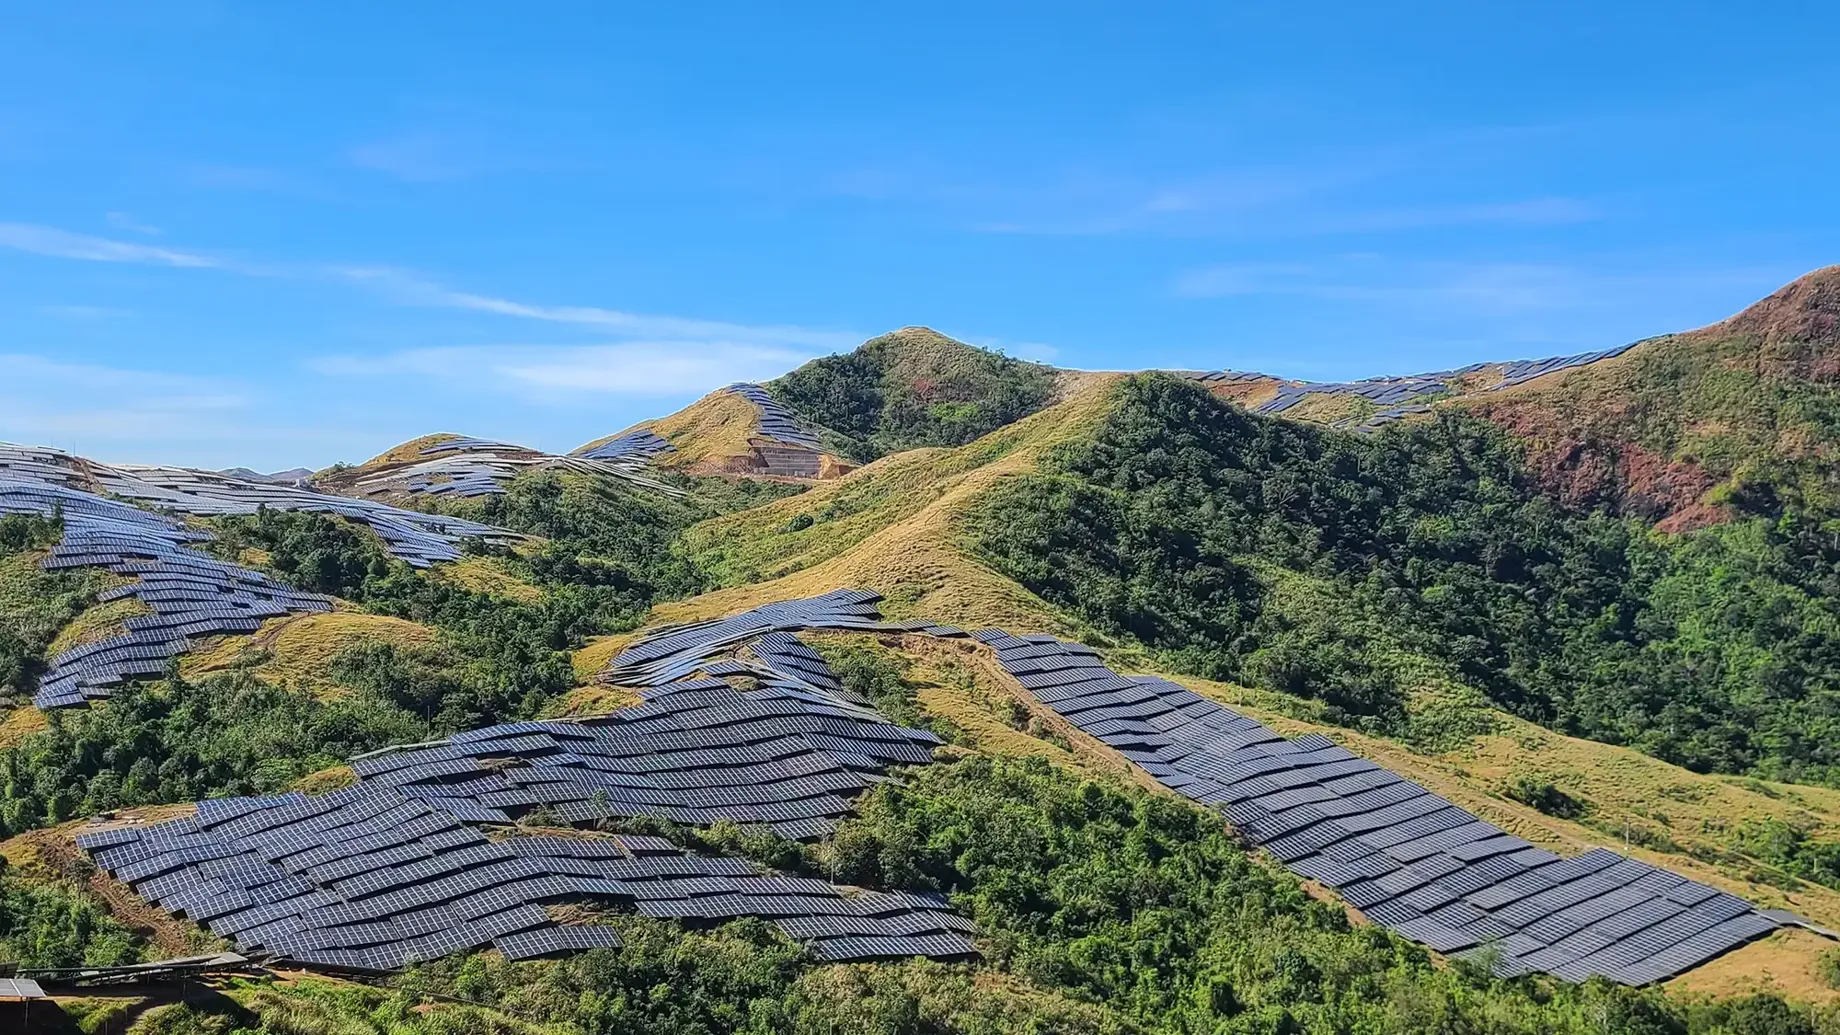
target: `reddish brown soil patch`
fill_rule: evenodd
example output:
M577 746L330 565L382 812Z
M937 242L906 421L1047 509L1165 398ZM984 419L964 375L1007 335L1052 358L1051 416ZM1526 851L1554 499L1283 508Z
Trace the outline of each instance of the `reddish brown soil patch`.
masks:
M1604 506L1654 521L1666 531L1678 532L1718 523L1727 517L1725 510L1704 501L1717 480L1697 463L1674 461L1633 442L1619 441L1573 425L1556 411L1534 400L1518 400L1479 409L1480 414L1527 444L1529 469L1541 488L1569 508L1582 509Z

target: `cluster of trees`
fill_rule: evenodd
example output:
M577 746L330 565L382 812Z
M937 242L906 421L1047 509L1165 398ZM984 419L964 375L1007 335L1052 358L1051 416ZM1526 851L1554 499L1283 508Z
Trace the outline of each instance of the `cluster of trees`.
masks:
M8 873L0 864L0 958L28 967L117 966L140 961L141 949L133 935L94 900L69 881L28 880Z
M827 446L850 459L863 462L894 452L919 446L959 446L1043 408L1055 393L1055 375L1051 368L968 346L923 329L910 329L873 339L853 352L816 359L770 383L769 388L788 407L831 433Z
M18 514L0 516L0 696L24 696L32 687L44 664L43 654L58 632L88 604L101 586L104 574L86 570L45 572L37 565L42 552L57 543L62 537L62 518Z
M1319 698L1330 719L1415 738L1434 735L1413 712L1414 697L1435 690L1445 699L1469 694L1557 729L1642 749L1688 768L1830 784L1840 782L1840 538L1829 515L1789 506L1688 535L1671 536L1609 511L1569 512L1542 494L1525 473L1519 448L1491 424L1451 415L1389 427L1367 438L1245 413L1181 379L1151 374L1123 382L1110 417L1094 438L1062 449L1043 473L1005 481L974 519L976 543L993 566L1109 633L1136 638L1180 669Z
M0 837L127 806L190 801L213 796L275 793L307 773L342 764L350 755L395 743L412 743L430 736L433 728L418 716L372 694L357 694L327 701L265 683L244 672L231 672L193 683L178 677L126 687L101 708L50 713L48 728L28 735L0 754Z

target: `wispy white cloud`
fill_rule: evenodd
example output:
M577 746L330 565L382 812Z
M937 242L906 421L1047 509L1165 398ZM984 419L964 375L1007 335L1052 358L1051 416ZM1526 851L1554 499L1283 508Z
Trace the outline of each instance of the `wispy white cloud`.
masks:
M1464 203L1326 213L1317 218L1312 228L1322 233L1372 233L1457 226L1530 227L1568 225L1596 221L1605 215L1600 206L1581 199L1562 197L1540 197L1506 202Z
M213 255L92 236L35 224L0 223L0 248L71 260L219 270L243 275L329 281L363 288L398 304L460 310L542 322L588 327L624 338L671 341L717 347L739 344L782 347L795 356L853 347L862 337L849 332L776 324L757 325L618 310L605 307L537 304L454 289L414 272L386 267L348 266L259 266Z
M706 391L727 382L769 379L814 356L807 350L736 341L671 341L636 341L580 346L513 345L440 347L400 351L377 357L339 356L314 360L312 369L328 375L437 380L475 392L508 393L540 398L563 398L602 395L667 396Z
M1203 298L1298 292L1316 284L1316 267L1300 263L1266 262L1241 262L1209 265L1186 271L1178 275L1172 287L1175 294L1182 297Z
M678 339L688 341L743 342L828 350L852 347L862 339L854 334L789 325L750 325L653 314L641 314L601 307L541 305L455 290L405 271L386 268L345 267L336 272L347 280L372 288L403 304L465 310L546 322L588 326L637 338Z
M248 392L229 380L163 372L124 369L100 365L60 362L32 354L0 354L0 385L16 397L42 391L88 393L103 397L123 397L146 400L150 404L173 410L231 410L249 405Z
M0 248L59 258L87 261L143 264L185 268L228 269L239 268L227 260L199 253L121 241L77 233L42 225L18 223L0 223Z
M28 354L0 354L0 440L59 446L87 454L101 452L111 459L168 462L154 447L191 446L205 454L240 455L252 444L313 445L321 450L356 446L364 439L338 427L298 427L276 420L266 402L242 383L227 379L65 362Z

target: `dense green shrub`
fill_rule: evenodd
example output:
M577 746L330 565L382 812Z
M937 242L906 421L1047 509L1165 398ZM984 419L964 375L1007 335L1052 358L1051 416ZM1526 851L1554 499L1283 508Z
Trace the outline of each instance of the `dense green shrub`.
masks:
M49 728L29 735L0 755L0 836L125 806L194 800L213 796L273 793L305 774L343 762L349 755L394 743L412 742L429 736L429 727L414 715L365 693L326 703L263 683L244 673L230 673L196 683L177 678L126 687L101 708L52 712Z
M1566 792L1550 781L1535 777L1521 776L1510 782L1504 789L1506 796L1550 816L1569 819L1580 817L1588 810L1588 804Z
M140 961L141 953L132 934L93 899L65 881L28 881L15 875L0 875L0 961L31 967L116 966Z

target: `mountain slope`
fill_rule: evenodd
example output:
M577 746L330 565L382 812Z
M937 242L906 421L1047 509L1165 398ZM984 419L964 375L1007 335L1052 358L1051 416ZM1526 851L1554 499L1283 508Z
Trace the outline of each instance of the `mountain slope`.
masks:
M1677 529L1699 527L1739 514L1770 513L1785 506L1829 510L1836 506L1834 472L1840 452L1840 267L1828 267L1803 277L1732 318L1695 331L1646 340L1617 359L1460 404L1530 443L1530 464L1547 487L1572 506L1610 505Z

